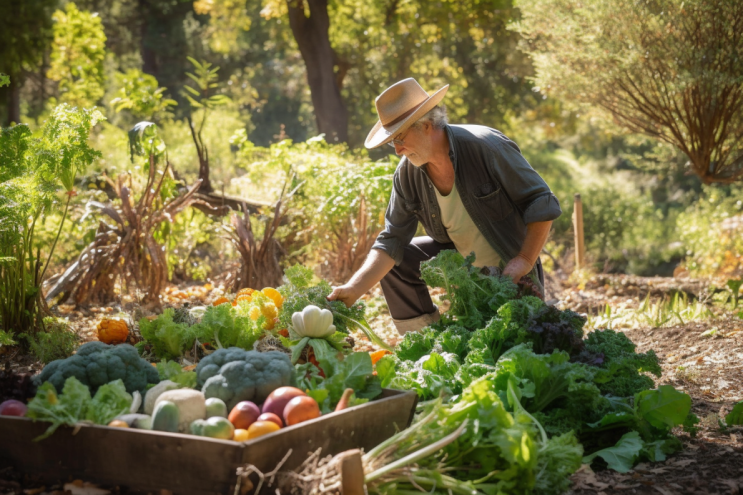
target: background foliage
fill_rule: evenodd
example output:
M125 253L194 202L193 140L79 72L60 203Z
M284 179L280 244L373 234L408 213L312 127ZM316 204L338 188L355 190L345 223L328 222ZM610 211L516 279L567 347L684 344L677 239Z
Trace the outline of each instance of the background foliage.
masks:
M59 275L94 238L102 220L96 203L122 207L108 180L127 173L136 189L147 178L148 163L129 160L127 131L139 121L154 121L168 147L169 176L163 193L172 199L200 177L212 192L211 207L247 201L253 205L251 225L258 239L282 188L296 191L285 205L287 213L276 234L282 250L281 264L305 263L330 280L343 281L360 265L382 223L396 158L388 149L364 150L361 143L376 120L374 98L391 83L412 75L429 91L451 85L445 101L452 123L476 123L498 128L514 139L560 200L564 213L555 223L549 246L557 261L570 268L573 194L583 194L589 262L597 270L669 275L680 263L698 275L741 276L741 185L733 180L739 168L743 75L739 72L743 15L737 3L724 0L647 2L547 0L381 1L320 0L293 2L281 0L37 0L4 3L0 10L0 73L0 120L28 124L3 129L1 181L7 197L23 197L37 206L4 209L6 215L38 217L28 249L50 257L49 275ZM229 242L229 219L202 206L163 223L153 235L166 250L169 280L184 281L220 277L237 256ZM318 86L308 77L307 56L297 45L305 34L289 21L299 8L315 27L327 14L327 29L313 31L329 45L338 97L332 104L348 113L347 142L328 144L318 133L318 118L329 109L313 107ZM61 115L96 116L97 125L77 136L84 156L58 155L54 122ZM715 21L703 27L704 37L683 34L708 16ZM717 129L705 146L700 129ZM37 170L29 179L21 179L17 168ZM6 249L3 267L20 258ZM10 239L21 231L6 228L0 234Z

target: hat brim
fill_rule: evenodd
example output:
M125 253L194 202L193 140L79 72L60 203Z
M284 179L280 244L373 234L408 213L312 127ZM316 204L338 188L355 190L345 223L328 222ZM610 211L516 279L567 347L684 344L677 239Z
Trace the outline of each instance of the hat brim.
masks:
M365 142L365 147L368 149L376 148L389 142L398 134L414 123L429 111L435 107L443 99L450 85L446 85L432 94L425 100L407 117L391 126L385 128L379 119L368 135Z

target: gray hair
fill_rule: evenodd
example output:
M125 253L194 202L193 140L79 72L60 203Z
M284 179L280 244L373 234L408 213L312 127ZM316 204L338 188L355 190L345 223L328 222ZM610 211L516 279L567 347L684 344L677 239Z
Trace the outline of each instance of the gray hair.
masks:
M424 123L429 122L434 128L443 129L448 123L448 119L445 105L441 104L436 106L429 111L422 117L410 126L416 128L420 128Z

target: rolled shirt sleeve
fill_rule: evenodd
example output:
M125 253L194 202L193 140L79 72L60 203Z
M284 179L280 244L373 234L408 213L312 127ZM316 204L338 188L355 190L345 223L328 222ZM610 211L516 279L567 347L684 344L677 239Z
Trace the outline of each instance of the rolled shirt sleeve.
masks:
M416 232L418 223L418 219L413 211L410 211L401 192L399 173L396 172L393 181L393 187L387 209L385 215L385 226L378 236L372 248L382 250L394 260L396 265L400 265L402 261L405 247L410 243Z

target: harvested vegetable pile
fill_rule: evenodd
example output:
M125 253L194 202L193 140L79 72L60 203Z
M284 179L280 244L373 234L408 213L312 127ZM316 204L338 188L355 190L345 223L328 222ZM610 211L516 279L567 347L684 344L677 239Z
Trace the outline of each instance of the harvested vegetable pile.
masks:
M508 278L486 276L455 251L446 251L422 265L422 277L431 287L443 287L452 307L439 322L417 333L406 334L392 355L383 357L375 367L384 387L416 390L422 399L433 399L441 395L450 398L450 403L457 404L472 384L484 378L509 413L523 412L533 417L533 427L555 438L574 434L583 446L585 462L597 462L624 473L641 460L656 461L679 449L681 444L670 432L674 426L683 425L690 431L698 420L690 413L691 401L689 396L667 385L656 388L650 375L661 376L658 361L653 351L638 355L633 344L624 334L606 330L595 331L586 338L583 333L584 318L571 311L559 311L535 297L527 296L515 299L517 288Z
M61 426L83 423L183 433L239 441L250 440L375 398L382 393L380 380L375 376L370 353L353 351L353 341L348 342L348 331L361 329L370 339L382 342L365 323L363 302L351 308L325 299L332 290L327 282L312 284L312 270L299 266L287 270L287 284L279 288L243 289L233 296L217 298L211 305L191 308L166 308L161 314L140 319L138 329L142 339L136 345L89 342L81 346L73 356L51 362L32 381L29 376L3 376L4 399L0 414L23 416L51 423L41 440ZM122 321L106 319L98 325L98 336L113 341L129 341L129 326ZM199 359L197 366L185 360ZM25 399L36 394L26 406Z

